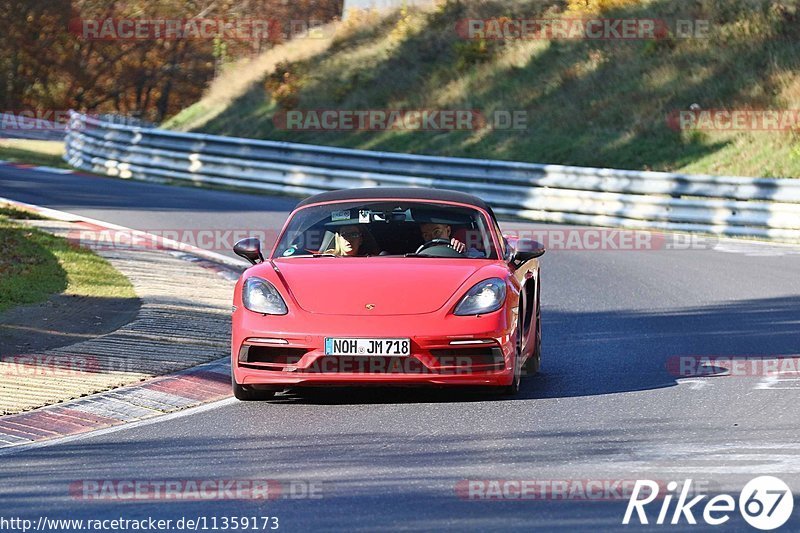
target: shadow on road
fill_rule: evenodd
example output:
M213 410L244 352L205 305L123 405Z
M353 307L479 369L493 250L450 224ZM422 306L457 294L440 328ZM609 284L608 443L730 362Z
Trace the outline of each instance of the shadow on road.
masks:
M729 303L664 311L567 312L543 310L543 361L541 374L523 379L521 392L517 397L507 398L476 389L378 388L333 388L295 389L276 397L275 403L337 404L474 402L492 400L519 400L599 395L660 388L677 385L676 379L693 376L679 371L676 361L700 356L773 359L780 356L800 355L800 298L779 298L747 300ZM706 369L701 375L725 375L717 369Z

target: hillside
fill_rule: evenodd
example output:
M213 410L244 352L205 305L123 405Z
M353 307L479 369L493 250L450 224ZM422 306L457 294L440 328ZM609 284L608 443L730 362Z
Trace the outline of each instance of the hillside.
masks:
M508 0L469 2L451 0L429 10L402 10L381 18L364 12L341 24L331 42L303 40L283 46L313 51L285 61L265 61L270 66L254 76L252 69L226 73L232 78L247 76L248 82L226 100L219 99L219 82L207 97L165 123L170 128L228 135L405 152L622 168L765 176L800 176L800 141L798 124L758 132L747 126L733 130L682 130L671 127L666 117L680 110L785 110L800 109L800 14L797 1L717 0L598 0L530 1ZM485 127L463 131L288 131L275 126L286 109L303 110L430 109L477 110L489 117L497 110L527 111L527 128L519 131ZM658 20L660 32L657 39L462 39L464 19L499 19L546 19L583 17ZM706 30L694 38L680 36L680 20L704 21Z

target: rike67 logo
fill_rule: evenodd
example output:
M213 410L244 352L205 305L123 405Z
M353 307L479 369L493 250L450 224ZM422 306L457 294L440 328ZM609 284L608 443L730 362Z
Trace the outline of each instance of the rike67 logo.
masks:
M636 480L622 523L627 526L635 516L639 523L646 525L650 523L644 508L658 499L661 503L655 525L680 524L684 520L689 524L698 524L695 513L701 513L702 519L706 524L714 526L725 524L737 509L737 502L734 497L728 494L719 494L705 501L708 495L692 495L692 479L687 479L682 486L673 480L666 485L666 494L659 494L660 485L656 481L646 480ZM792 492L786 483L774 476L760 476L749 481L744 487L738 497L738 511L747 523L760 530L773 530L785 524L791 516L794 504ZM673 509L671 504L677 496L677 500ZM657 504L651 507L659 508Z

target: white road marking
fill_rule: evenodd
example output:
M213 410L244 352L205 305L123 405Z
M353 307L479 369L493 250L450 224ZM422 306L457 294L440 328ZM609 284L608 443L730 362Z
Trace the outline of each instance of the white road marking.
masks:
M61 444L78 441L94 437L126 430L196 414L233 404L239 402L234 398L226 398L218 401L160 416L151 417L143 420L117 425L110 427L84 433L40 441L35 442L28 444L22 444L4 448L0 448L0 456L11 455L36 448L46 447Z
M800 254L800 249L797 245L789 244L742 240L720 240L712 249L717 252L740 254L752 257L773 257Z
M690 379L680 379L676 381L680 384L688 384L690 390L700 390L708 386L711 383L705 379L696 379L692 378Z
M191 245L138 230L115 224L63 211L56 210L3 197L0 197L0 204L6 204L32 210L48 218L66 222L83 222L108 229L125 232L130 235L148 239L152 242L158 243L167 248L190 253L211 261L238 268L251 266L248 262L226 256L225 255Z
M780 371L766 376L758 383L754 386L754 390L800 390L800 375L795 371Z
M66 169L44 166L38 166L31 169L36 171L53 173L58 174L71 174L75 172L70 169Z
M741 474L800 473L800 451L795 443L744 443L736 443L709 445L701 443L690 445L672 445L644 446L632 452L637 459L612 462L613 468L629 471L679 472L693 474L697 476L708 473L719 474Z

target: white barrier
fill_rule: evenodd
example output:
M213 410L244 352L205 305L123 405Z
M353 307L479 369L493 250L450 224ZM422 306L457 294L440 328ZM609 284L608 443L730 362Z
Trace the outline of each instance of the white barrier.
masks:
M65 159L76 168L120 177L150 180L182 180L288 194L306 195L333 189L375 186L422 186L458 190L482 197L501 213L539 221L702 232L715 234L747 236L800 243L800 180L696 175L589 168L474 159L424 156L176 132L113 123L73 113L67 130Z

